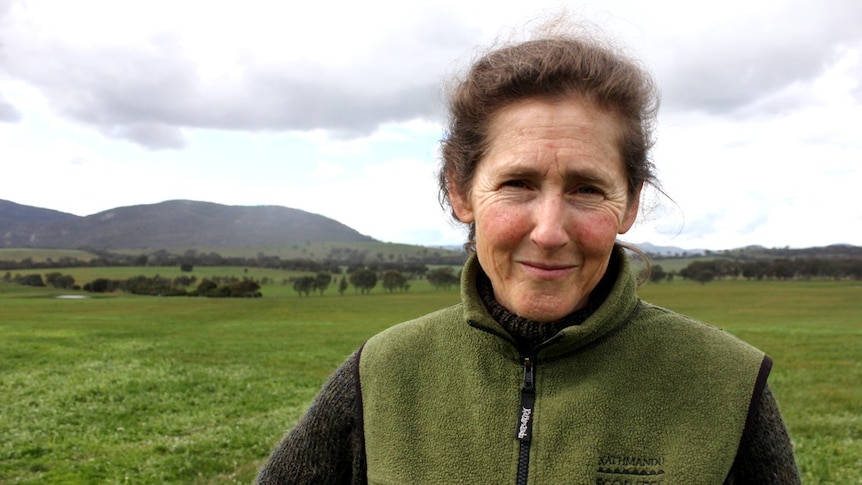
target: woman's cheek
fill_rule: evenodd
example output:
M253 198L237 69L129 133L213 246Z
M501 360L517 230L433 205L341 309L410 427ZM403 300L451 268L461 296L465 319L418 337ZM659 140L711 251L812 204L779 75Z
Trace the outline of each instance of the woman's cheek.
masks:
M515 243L522 238L527 229L528 222L525 217L522 211L515 207L495 207L484 213L480 219L485 231L485 236L500 242L509 241Z
M603 254L608 252L616 239L619 224L615 214L602 211L583 215L573 222L573 228L575 236L582 251L589 253L599 253Z

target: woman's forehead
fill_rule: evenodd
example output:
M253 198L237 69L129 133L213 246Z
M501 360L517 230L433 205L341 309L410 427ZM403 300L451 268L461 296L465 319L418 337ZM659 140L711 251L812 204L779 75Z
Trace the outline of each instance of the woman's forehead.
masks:
M511 171L532 171L563 162L576 162L580 160L614 164L622 164L617 135L619 126L614 115L599 110L592 104L572 100L553 102L538 100L527 100L509 106L495 114L490 122L487 150L484 158L505 158Z

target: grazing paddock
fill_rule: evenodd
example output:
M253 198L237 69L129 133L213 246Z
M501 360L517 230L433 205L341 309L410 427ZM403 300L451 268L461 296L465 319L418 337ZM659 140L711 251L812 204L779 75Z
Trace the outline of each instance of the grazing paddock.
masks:
M410 292L387 294L379 286L364 297L351 290L341 297L333 286L322 296L298 297L289 286L264 285L262 299L160 298L113 294L80 299L54 298L71 292L0 283L0 483L170 483L183 484L250 483L258 466L289 426L299 417L328 374L365 339L387 326L457 302L457 290L435 291L423 282L412 282ZM716 282L705 285L676 281L645 286L640 292L645 299L720 326L769 352L776 362L770 382L789 426L806 484L862 483L862 318L862 284L846 282ZM98 269L60 270L85 283ZM220 267L211 274L242 276L242 269ZM269 275L279 282L285 275Z

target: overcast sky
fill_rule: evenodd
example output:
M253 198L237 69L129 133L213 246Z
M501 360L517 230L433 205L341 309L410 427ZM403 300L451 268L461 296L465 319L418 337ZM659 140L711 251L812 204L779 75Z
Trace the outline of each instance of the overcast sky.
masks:
M188 199L235 205L282 205L325 215L380 240L429 245L460 244L465 235L438 206L434 179L444 116L441 86L482 47L563 6L622 43L652 71L663 93L654 161L668 199L651 192L639 222L624 240L688 248L724 249L749 245L805 247L842 243L862 245L862 0L727 0L719 2L612 0L573 2L544 1L284 2L250 0L214 2L175 1L0 0L0 199L84 215L122 206Z

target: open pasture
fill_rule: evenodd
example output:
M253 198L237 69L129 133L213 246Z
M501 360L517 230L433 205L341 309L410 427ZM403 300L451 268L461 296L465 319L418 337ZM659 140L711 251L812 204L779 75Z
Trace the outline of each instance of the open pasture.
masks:
M183 272L178 266L155 266L141 267L117 266L115 267L95 267L42 269L0 270L0 275L8 271L12 275L18 274L25 275L38 273L43 275L52 272L57 272L74 276L76 284L82 285L98 278L122 280L141 275L149 277L158 276L172 279L181 276L195 276L198 282L205 278L222 277L232 276L241 278L246 277L258 280L265 277L272 279L279 287L283 279L302 274L298 272L274 269L251 267L247 268L233 267L212 267L204 266L194 267L193 272ZM331 286L328 291L332 291L335 286Z
M265 285L260 299L157 298L117 294L70 300L53 298L64 291L0 283L0 448L0 483L247 483L284 431L299 417L327 375L366 338L392 324L457 302L457 290L437 291L413 281L409 292L389 294L378 288L362 297L351 289L342 297L332 287L322 296L300 297L283 285ZM770 383L785 414L806 484L862 483L862 284L846 282L716 282L705 285L678 281L645 286L640 292L645 299L718 325L767 351L776 360ZM242 276L242 269L221 268L213 274ZM85 283L84 273L62 270L75 276Z

